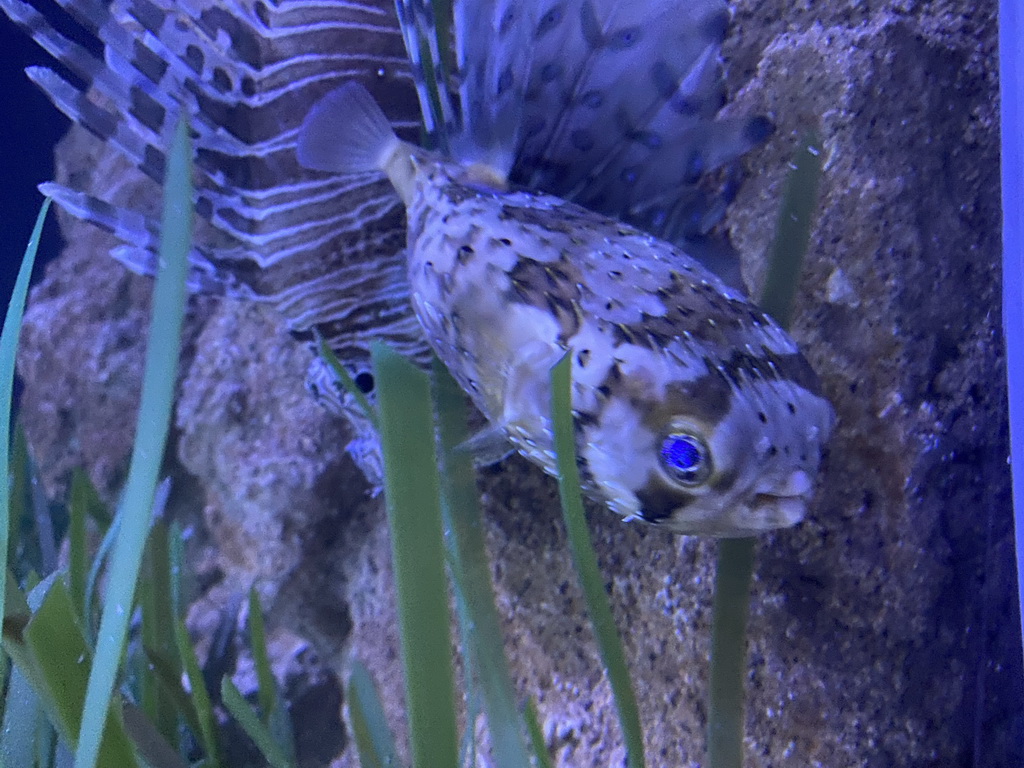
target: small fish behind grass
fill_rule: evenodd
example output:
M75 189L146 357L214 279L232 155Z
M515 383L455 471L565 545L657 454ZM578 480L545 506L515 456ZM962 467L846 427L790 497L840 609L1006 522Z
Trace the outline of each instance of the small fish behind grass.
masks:
M555 471L550 414L549 370L565 353L571 355L577 448L586 490L622 517L659 524L677 532L732 537L793 525L803 518L834 416L810 367L788 335L758 308L681 250L638 229L553 196L510 188L503 168L480 162L456 162L399 140L370 93L351 82L321 100L299 131L299 161L309 168L337 173L384 171L406 206L408 272L414 309L430 344L497 431L550 474Z

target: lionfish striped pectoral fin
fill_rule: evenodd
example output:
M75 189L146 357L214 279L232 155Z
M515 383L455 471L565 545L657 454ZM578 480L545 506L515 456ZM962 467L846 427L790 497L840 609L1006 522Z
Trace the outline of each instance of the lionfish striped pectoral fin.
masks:
M157 272L159 260L158 254L160 231L159 223L142 213L114 205L92 196L52 182L39 185L40 192L45 196L50 197L63 209L75 217L110 233L123 243L111 249L110 255L137 275L154 276ZM191 292L218 295L238 295L243 289L235 283L231 275L218 271L211 262L209 254L201 248L193 247L189 255L189 271L187 275L187 287Z

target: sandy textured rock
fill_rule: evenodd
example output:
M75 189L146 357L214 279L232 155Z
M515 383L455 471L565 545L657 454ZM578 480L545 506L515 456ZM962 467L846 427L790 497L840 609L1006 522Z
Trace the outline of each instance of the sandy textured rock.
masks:
M1000 261L994 3L839 0L832 3L740 2L728 53L738 112L768 111L779 126L774 139L747 161L751 173L727 219L749 279L758 281L796 136L813 127L824 142L826 166L819 214L794 328L840 414L817 504L806 524L759 541L749 637L748 766L908 766L1007 765L1024 764L1018 624L1014 593L999 282ZM345 432L303 396L301 381L309 353L290 340L263 308L200 305L183 367L174 472L193 478L221 577L192 612L193 627L208 630L230 597L257 580L274 624L309 641L320 661L343 676L352 655L367 663L385 694L393 724L401 730L401 687L387 532L380 500L368 499L343 449ZM69 250L34 294L20 366L28 384L24 412L35 454L54 490L69 468L82 462L109 493L116 487L130 443L147 289L98 253L108 246L77 228ZM536 697L545 731L561 766L621 765L622 755L614 715L571 567L552 482L515 457L483 473L487 531L510 655L519 689ZM635 677L651 766L697 766L703 757L714 544L633 526L595 510L591 528ZM348 752L335 764L356 765Z

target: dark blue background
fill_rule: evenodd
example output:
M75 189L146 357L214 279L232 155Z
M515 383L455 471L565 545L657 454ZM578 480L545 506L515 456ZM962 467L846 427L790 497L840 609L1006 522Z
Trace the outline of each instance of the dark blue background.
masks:
M53 60L27 35L0 13L0 147L0 293L5 311L30 232L42 201L36 185L53 178L53 146L67 130L69 122L27 78L23 69L29 65L53 66ZM61 244L52 213L37 260L36 277L40 274L45 261L54 256Z

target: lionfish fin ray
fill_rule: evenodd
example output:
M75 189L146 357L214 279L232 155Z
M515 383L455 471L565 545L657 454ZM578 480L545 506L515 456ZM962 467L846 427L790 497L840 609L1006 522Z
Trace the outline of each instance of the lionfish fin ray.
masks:
M158 251L160 232L159 223L141 212L114 205L91 195L51 182L39 184L40 193L52 198L58 206L75 217L110 233L123 243L111 249L110 254L135 274L155 276L159 263ZM219 295L239 295L238 287L227 277L214 269L209 252L194 246L189 255L188 287L191 292Z

